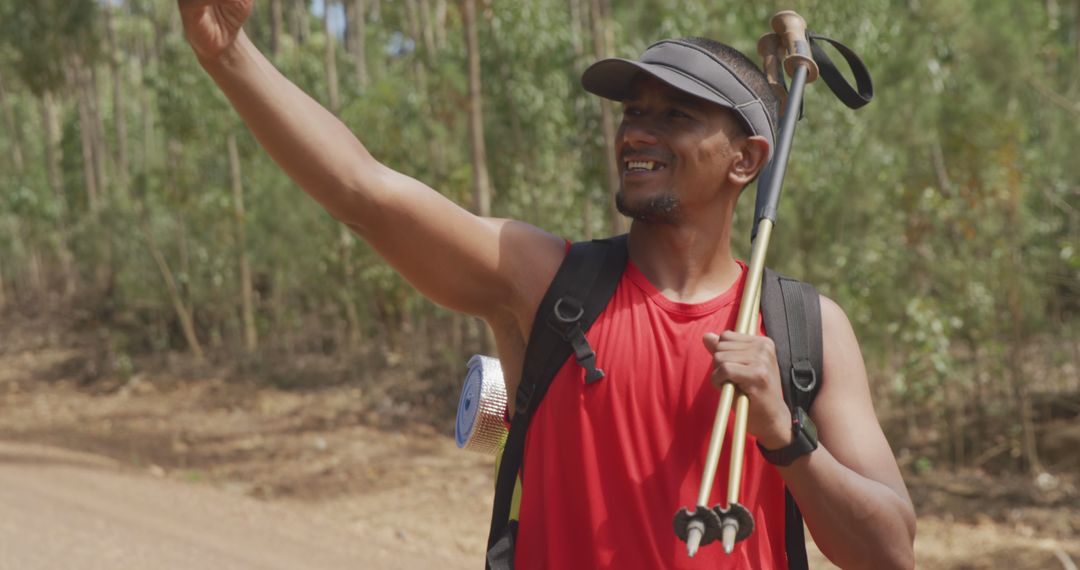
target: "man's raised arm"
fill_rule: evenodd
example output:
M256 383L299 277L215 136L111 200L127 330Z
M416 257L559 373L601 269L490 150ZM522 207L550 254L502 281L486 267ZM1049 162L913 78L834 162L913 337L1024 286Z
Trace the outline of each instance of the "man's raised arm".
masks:
M275 162L300 186L337 219L348 225L426 296L447 307L487 318L529 319L563 255L563 245L560 239L525 223L481 218L464 210L424 184L378 163L350 130L332 114L279 73L243 33L242 26L252 9L253 0L178 0L186 34L201 63Z

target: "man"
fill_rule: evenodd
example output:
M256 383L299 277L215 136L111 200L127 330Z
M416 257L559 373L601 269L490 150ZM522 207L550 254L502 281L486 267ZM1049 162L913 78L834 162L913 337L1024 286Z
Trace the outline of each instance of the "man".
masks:
M712 42L692 40L662 43L668 67L691 82L652 67L608 61L589 70L583 80L591 91L624 101L624 116L615 140L622 171L618 205L633 221L629 236L630 261L614 298L588 334L607 377L586 387L572 359L561 369L532 422L526 448L516 561L518 568L784 567L783 486L795 496L815 541L828 557L842 567L913 567L914 512L895 461L876 419L856 338L841 308L823 297L824 365L822 387L810 414L819 432L820 447L782 468L766 463L761 453L748 452L743 495L758 528L729 558L709 547L690 560L670 529L675 508L693 505L717 392L708 384L730 380L751 398L749 434L767 449L782 449L792 441L792 417L782 398L774 349L769 338L722 332L731 328L745 268L730 253L731 219L740 191L755 178L770 157L775 111L760 71L738 52ZM276 162L326 210L364 239L421 292L440 305L485 318L494 331L512 402L535 312L567 249L564 240L520 221L478 218L420 182L379 164L344 125L275 70L241 31L253 0L178 0L187 36L201 63Z

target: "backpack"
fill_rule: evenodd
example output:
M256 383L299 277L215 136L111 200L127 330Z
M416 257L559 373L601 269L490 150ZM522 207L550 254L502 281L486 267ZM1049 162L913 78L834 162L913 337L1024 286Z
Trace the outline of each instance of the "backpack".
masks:
M517 521L510 518L524 453L525 435L532 416L557 372L571 353L586 372L586 383L602 379L605 373L596 366L596 356L584 334L603 311L616 290L628 260L627 235L616 237L572 244L538 308L525 354L523 370L514 404L515 412L498 467L486 561L487 570L513 570ZM822 370L822 339L819 295L811 285L782 276L766 268L762 288L761 308L763 323L776 348L784 398L791 410L800 407L808 411L820 387L818 371ZM789 491L785 490L785 540L789 566L792 570L808 568L801 513Z

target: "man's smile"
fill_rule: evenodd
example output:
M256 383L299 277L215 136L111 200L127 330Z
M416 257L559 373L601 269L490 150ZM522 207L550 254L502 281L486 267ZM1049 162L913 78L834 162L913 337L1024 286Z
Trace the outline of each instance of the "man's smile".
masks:
M622 162L622 172L625 177L635 177L646 176L666 169L667 165L665 162L649 156L624 156Z

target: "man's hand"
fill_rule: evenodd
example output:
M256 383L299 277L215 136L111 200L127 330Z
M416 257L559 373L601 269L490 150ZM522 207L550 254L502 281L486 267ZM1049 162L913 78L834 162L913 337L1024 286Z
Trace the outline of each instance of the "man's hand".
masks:
M713 354L713 367L712 382L718 388L729 381L749 397L750 405L747 429L768 449L778 449L790 444L792 436L791 414L783 398L780 375L773 342L769 337L741 334L730 330L721 334L707 333L703 339L706 349Z
M179 7L187 39L200 59L212 60L233 45L242 26L251 13L254 0L179 0Z

